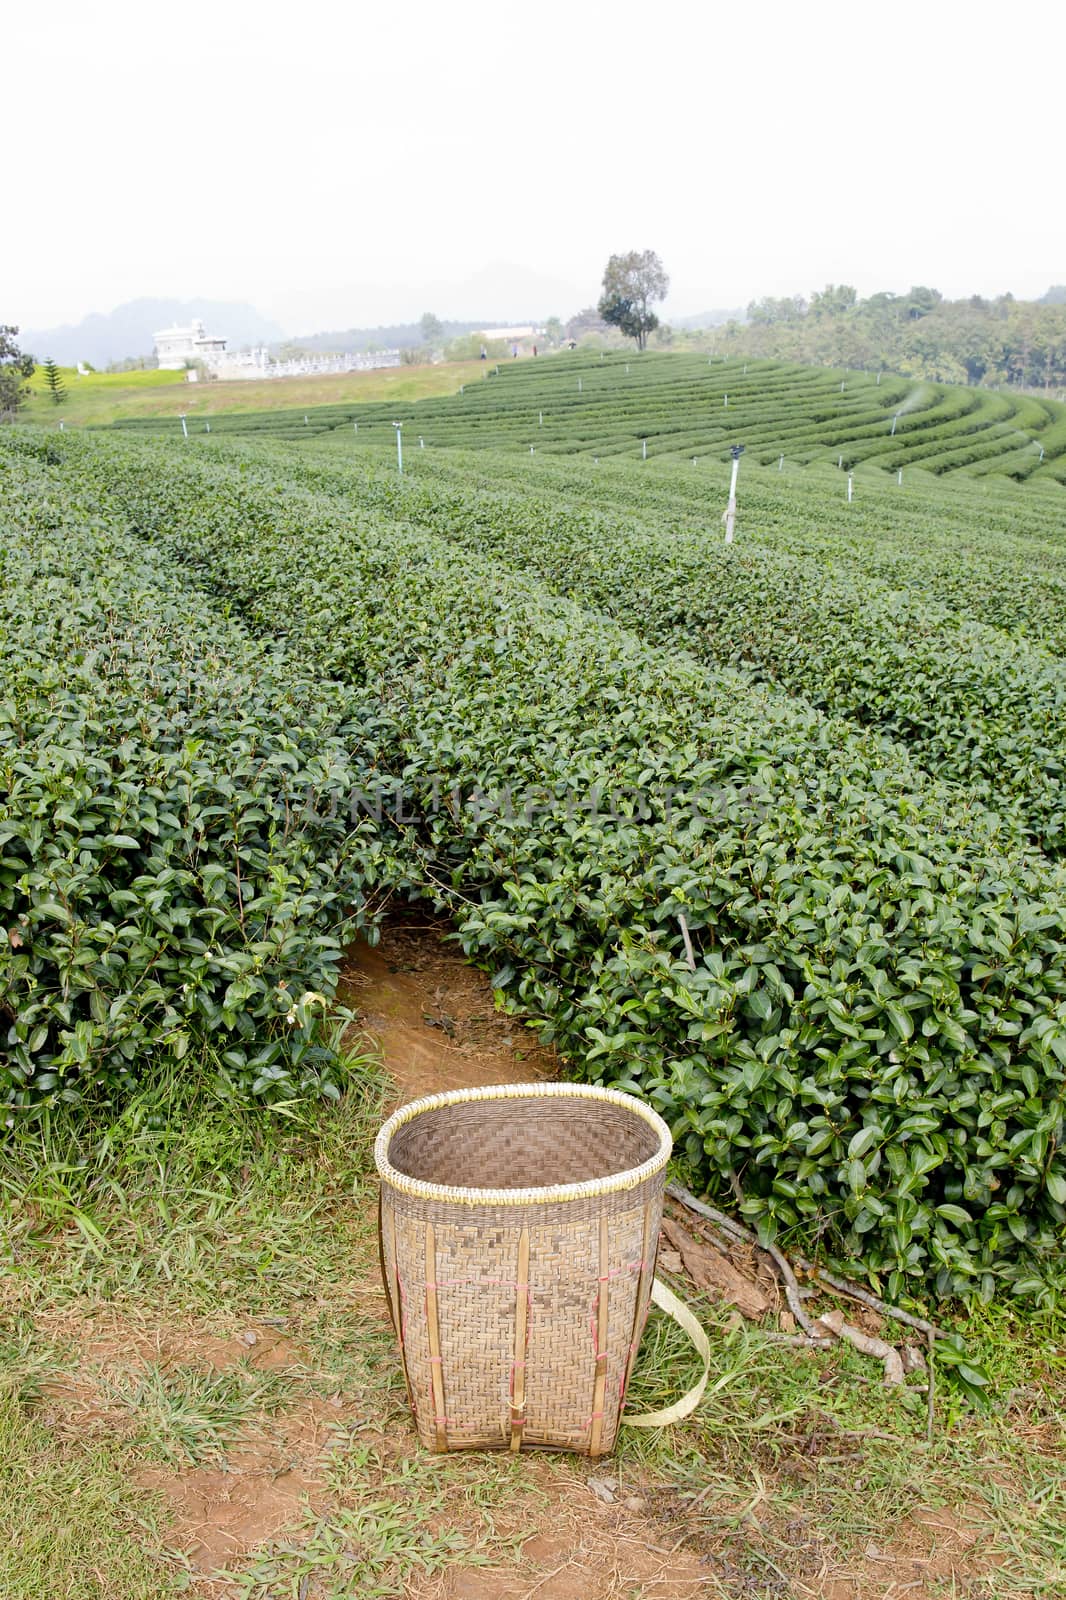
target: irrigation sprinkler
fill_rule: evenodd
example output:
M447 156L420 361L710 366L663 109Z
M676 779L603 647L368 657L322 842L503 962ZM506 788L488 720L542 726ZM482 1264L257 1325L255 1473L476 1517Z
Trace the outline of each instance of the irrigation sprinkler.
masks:
M396 433L398 460L398 473L403 476L402 436L402 422L393 422Z
M739 469L740 458L744 450L744 445L732 445L731 449L732 457L732 468L729 498L726 511L722 517L726 527L725 538L725 543L733 543L736 512L736 488Z
M853 476L849 472L847 486L847 498L849 505L853 499Z
M185 414L182 414L180 419L182 425L183 435L187 440L188 436L188 432Z

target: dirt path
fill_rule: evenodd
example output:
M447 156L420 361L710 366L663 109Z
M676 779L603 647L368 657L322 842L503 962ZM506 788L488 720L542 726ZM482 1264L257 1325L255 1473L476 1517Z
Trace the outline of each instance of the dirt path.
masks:
M556 1066L554 1054L543 1048L521 1022L496 1012L487 977L467 964L456 944L446 941L447 923L431 921L423 912L386 921L377 947L361 943L354 949L341 986L341 999L361 1013L367 1030L380 1047L384 1064L405 1100L440 1091L505 1082L525 1082L552 1076Z

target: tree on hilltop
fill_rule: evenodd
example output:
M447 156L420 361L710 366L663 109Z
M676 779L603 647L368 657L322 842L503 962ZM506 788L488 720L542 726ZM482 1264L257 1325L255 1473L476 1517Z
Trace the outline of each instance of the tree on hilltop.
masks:
M652 302L663 301L669 289L669 279L657 254L653 251L631 252L610 256L603 278L603 293L598 305L598 312L603 321L618 328L625 336L634 338L640 351L645 349L648 334L658 326L658 318L651 308Z
M14 414L25 394L25 382L33 373L36 363L32 355L22 353L14 340L19 327L11 325L0 325L0 419Z
M435 314L428 311L422 314L419 325L423 345L438 347L443 342L444 334L444 329L442 324Z

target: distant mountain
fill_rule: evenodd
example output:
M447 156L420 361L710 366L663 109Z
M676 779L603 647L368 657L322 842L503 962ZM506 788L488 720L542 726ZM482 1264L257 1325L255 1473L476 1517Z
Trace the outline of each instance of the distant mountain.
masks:
M1066 285L1052 285L1037 303L1045 305L1057 305L1066 304Z
M108 314L92 313L76 325L40 330L27 329L20 332L20 347L33 353L40 360L52 358L62 365L73 365L80 360L98 368L129 358L152 356L155 332L169 326L186 325L196 317L204 321L208 333L226 338L230 350L249 344L274 343L282 338L282 330L248 304L197 299L186 301L146 298L125 303Z
M318 333L295 338L286 342L303 350L321 353L340 354L378 350L412 348L424 343L420 322L412 322ZM480 323L442 321L443 340L450 340L467 333L478 331L491 324L484 318Z
M683 317L671 317L667 319L674 328L685 330L701 329L719 326L731 321L742 322L746 320L745 308L735 308L730 310L717 309Z

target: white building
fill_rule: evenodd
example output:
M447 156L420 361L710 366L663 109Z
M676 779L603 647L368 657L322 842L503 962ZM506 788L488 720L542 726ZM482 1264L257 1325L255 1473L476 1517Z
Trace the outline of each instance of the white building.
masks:
M155 347L158 367L163 370L182 370L189 361L200 361L210 368L226 357L226 338L207 336L202 320L194 320L189 326L164 329L154 333Z

